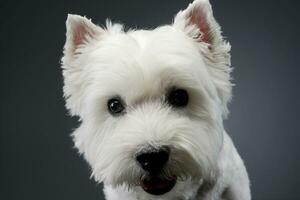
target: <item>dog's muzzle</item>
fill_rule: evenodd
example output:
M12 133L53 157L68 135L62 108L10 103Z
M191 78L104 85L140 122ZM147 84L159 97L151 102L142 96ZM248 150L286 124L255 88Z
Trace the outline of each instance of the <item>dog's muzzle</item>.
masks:
M148 148L142 151L136 155L136 160L142 169L146 172L147 176L141 180L141 186L146 192L151 194L154 195L161 195L166 193L172 190L176 183L177 177L175 176L165 178L161 178L160 174L162 173L163 169L167 163L169 159L170 153L170 148L165 146L158 149L154 148Z

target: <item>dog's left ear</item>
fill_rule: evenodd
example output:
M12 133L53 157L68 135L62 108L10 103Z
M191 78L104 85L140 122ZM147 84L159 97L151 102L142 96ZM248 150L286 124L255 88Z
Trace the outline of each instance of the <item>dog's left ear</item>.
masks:
M221 34L221 29L214 17L211 5L209 0L196 0L188 6L185 10L179 12L175 17L173 26L178 29L182 30L185 34L195 41L195 43L201 46L200 50L204 57L208 66L208 70L216 87L220 101L223 106L223 115L225 118L228 112L227 107L227 102L231 99L231 95L232 85L230 81L230 74L231 70L230 63L230 55L229 53L231 48L229 43L224 40Z
M208 44L209 48L213 48L221 42L223 41L219 24L216 21L213 15L213 12L209 0L196 0L188 6L185 10L179 12L176 16L174 20L174 26L179 28L183 30L186 34L198 42L203 42Z

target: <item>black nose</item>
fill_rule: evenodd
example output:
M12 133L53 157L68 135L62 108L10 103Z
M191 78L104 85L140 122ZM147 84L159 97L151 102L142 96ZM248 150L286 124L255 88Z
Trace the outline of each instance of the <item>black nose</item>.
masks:
M158 174L163 168L166 163L167 163L169 158L170 150L168 147L163 147L159 149L153 149L149 151L149 150L145 152L139 153L136 157L136 159L142 168L149 173L149 174L154 175Z

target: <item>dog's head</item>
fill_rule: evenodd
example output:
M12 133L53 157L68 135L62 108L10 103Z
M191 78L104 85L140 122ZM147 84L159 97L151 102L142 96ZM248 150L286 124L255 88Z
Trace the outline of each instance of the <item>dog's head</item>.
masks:
M114 185L141 186L145 191L151 194L163 194L171 190L176 183L188 179L199 181L201 179L211 179L216 171L216 164L223 140L223 120L227 113L227 104L231 96L230 69L230 45L223 40L219 26L215 20L208 0L196 0L185 9L177 14L173 24L161 26L153 30L134 30L124 31L122 25L107 23L107 27L103 28L94 24L83 16L69 15L66 23L67 27L67 36L62 63L64 82L64 93L66 100L66 106L72 115L80 116L81 125L73 134L75 145L84 156L92 168L93 177L99 182Z

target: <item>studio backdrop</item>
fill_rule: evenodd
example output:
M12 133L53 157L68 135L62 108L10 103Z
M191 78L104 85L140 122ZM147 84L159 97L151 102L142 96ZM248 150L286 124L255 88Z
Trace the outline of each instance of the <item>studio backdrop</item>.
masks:
M190 1L180 0L158 1L133 0L125 1L119 0L73 1L69 0L55 1L29 1L4 1L0 3L0 33L1 39L0 48L1 52L0 65L1 72L0 85L1 89L0 118L0 199L5 200L99 200L104 199L101 184L96 184L90 177L91 171L86 163L74 148L70 134L80 123L77 118L71 118L64 107L62 73L60 61L65 40L65 23L68 13L84 15L98 24L105 24L106 17L115 22L124 23L126 28L131 27L150 29L162 24L171 23L175 14L186 7ZM233 98L229 108L230 114L224 126L232 138L245 163L250 177L253 200L300 200L299 188L300 184L300 161L299 157L300 135L299 129L300 117L300 70L298 56L300 43L299 34L299 2L294 0L284 1L211 0L215 17L222 26L223 34L232 46L232 64L234 81Z

